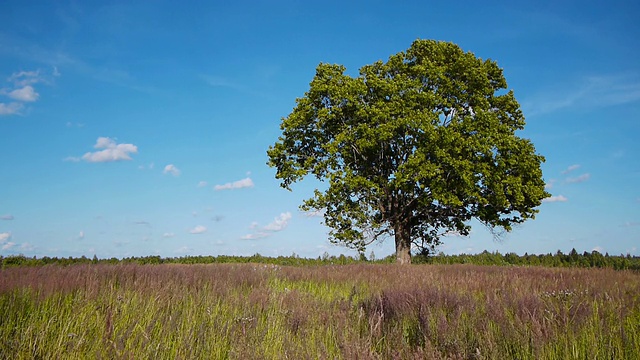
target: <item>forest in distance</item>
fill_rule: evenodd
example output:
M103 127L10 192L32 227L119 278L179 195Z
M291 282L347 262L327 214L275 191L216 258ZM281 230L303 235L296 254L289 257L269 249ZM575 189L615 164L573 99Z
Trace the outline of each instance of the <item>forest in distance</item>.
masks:
M92 259L85 256L77 257L27 257L23 255L0 256L0 264L2 268L16 266L28 266L90 264L201 264L228 263L258 263L287 266L320 265L342 265L362 263L369 263L390 264L395 263L395 253L381 258L375 258L375 253L371 252L368 257L361 253L359 257L347 256L343 254L337 256L326 253L316 258L303 258L294 253L289 256L270 257L257 254L250 256L219 255L215 256L209 255L174 257L146 256L141 257L109 258L98 258L95 254ZM463 264L509 266L577 267L584 268L611 268L615 270L631 270L640 271L640 256L602 254L597 251L579 253L574 248L567 254L559 250L554 254L529 254L519 255L515 253L504 253L483 251L482 253L449 255L442 253L431 255L414 255L413 264Z

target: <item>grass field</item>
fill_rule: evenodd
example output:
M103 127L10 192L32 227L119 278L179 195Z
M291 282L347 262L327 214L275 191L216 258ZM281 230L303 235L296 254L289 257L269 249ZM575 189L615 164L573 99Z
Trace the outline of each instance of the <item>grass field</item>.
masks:
M259 264L165 265L97 265L23 267L4 268L0 272L0 359L13 359L331 359L640 359L640 274L636 272L594 269L457 265L425 265L403 266L374 264L292 267Z

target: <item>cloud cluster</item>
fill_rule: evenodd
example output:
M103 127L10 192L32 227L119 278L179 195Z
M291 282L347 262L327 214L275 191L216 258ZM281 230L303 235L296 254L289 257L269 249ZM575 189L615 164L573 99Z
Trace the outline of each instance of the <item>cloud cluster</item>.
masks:
M575 177L569 177L564 180L564 183L571 184L580 183L588 181L591 177L591 173L585 173ZM547 203L556 202L565 202L569 199L562 195L561 195L547 197L541 201ZM581 168L581 164L574 164L569 166L561 172L562 175L566 175L575 171ZM545 183L545 190L549 190L553 188L557 181L556 179L551 179Z
M25 106L25 103L29 103L37 101L40 97L33 85L37 83L46 82L45 76L41 75L39 70L37 71L22 71L12 74L6 81L12 84L10 88L0 88L0 95L10 98L10 102L0 102L0 116L7 115L20 115Z
M591 175L588 173L586 173L576 177L568 178L566 180L567 183L581 183L586 181L590 179Z
M250 188L254 187L254 182L248 177L237 181L228 183L221 185L216 185L214 186L214 190L228 190L246 188Z
M163 174L170 174L176 177L180 175L181 173L181 172L175 165L171 164L167 165L166 165L163 171Z
M565 202L569 199L562 195L557 195L559 196L551 196L546 198L541 201L544 202L549 203L556 202Z
M288 225L293 215L289 212L284 212L286 213L281 213L278 217L274 218L274 221L261 228L260 229L257 222L252 222L249 229L256 230L255 232L242 236L241 239L246 240L253 240L267 237L273 233L284 230Z
M0 216L0 220L14 220L14 216L10 214L8 214Z
M207 229L205 226L199 225L188 231L192 234L201 234L207 231Z
M568 168L561 172L563 175L571 172L580 168L582 166L578 164L573 164L575 165L570 165Z
M7 232L3 232L5 233L0 233L0 245L2 245L2 250L8 250L16 245L14 242L9 241L11 238L11 233Z
M100 150L93 152L86 152L81 158L73 157L69 157L64 160L68 161L72 161L76 162L82 160L95 163L132 160L130 155L138 152L137 146L130 144L118 144L115 140L108 137L99 137L93 147Z
M3 232L5 233L0 233L0 243L3 244L11 238L11 233L7 232Z

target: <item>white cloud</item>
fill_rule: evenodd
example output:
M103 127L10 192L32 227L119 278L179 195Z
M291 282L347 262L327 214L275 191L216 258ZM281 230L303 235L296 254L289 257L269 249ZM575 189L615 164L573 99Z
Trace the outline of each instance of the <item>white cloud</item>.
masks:
M170 174L177 177L178 176L182 173L181 172L175 165L171 164L167 165L166 165L163 171L163 174Z
M258 233L247 234L241 237L242 240L253 240L267 237L269 234L265 232L256 232Z
M601 246L597 246L593 248L592 251L596 251L600 253L604 253L605 252L603 248Z
M544 188L547 190L552 188L557 180L553 179L551 179L545 184Z
M183 254L191 252L194 249L192 249L187 246L183 246L175 251L176 253L180 253Z
M533 98L528 101L523 102L523 107L530 116L547 113L551 113L566 108L587 109L592 108L613 106L636 102L640 101L640 75L635 73L618 74L586 77L573 84L563 85L556 90L545 89L540 96Z
M8 103L0 103L0 116L5 115L12 115L16 114L20 115L25 102L34 102L38 100L39 95L31 84L42 82L48 83L45 78L46 77L41 76L39 71L23 71L13 74L6 80L12 84L12 89L8 89L4 88L0 89L0 94L8 97L16 101Z
M551 196L546 198L541 201L550 203L555 202L565 202L569 199L562 195L557 195L559 196Z
M312 218L313 217L323 217L324 215L324 211L322 210L316 210L312 211L305 211L301 213L306 217Z
M83 155L81 159L90 162L107 162L127 160L132 160L130 154L139 152L137 146L130 144L117 144L113 139L106 137L99 137L96 142L94 148L103 150L92 152L88 152ZM75 161L75 157L69 157L64 160L71 161Z
M631 222L626 222L622 225L620 226L625 227L633 227L640 226L640 222L637 222L633 221Z
M29 243L23 243L20 247L21 250L26 251L31 251L35 249L35 246Z
M289 222L293 215L289 212L285 212L287 213L282 213L277 217L275 218L273 222L264 227L264 230L271 231L280 231L287 227L287 226Z
M154 167L155 166L153 162L152 162L147 165L140 165L139 164L138 169L143 170L152 170Z
M198 187L200 188L205 187L209 184L205 181L201 181L198 183Z
M588 172L577 177L571 178L566 179L566 182L569 183L579 183L584 182L590 179L591 176Z
M80 239L80 240L85 238L85 234L84 231L80 231L78 235L78 239Z
M567 174L571 172L580 168L582 166L578 164L573 164L575 165L570 165L568 168L563 171L562 170L562 174Z
M171 238L175 236L175 234L171 232L165 232L163 235L164 238Z
M16 244L13 242L9 242L5 243L2 247L2 250L8 250L15 246Z
M0 243L3 244L8 241L11 237L11 233L7 232L3 233L0 233Z
M207 229L205 226L199 225L189 231L192 234L201 234L207 231Z
M14 216L10 214L6 214L8 215L4 215L0 216L0 220L14 220Z
M0 116L4 115L8 115L19 114L20 112L23 108L23 104L16 102L12 102L7 104L3 103L0 103Z
M13 74L6 80L13 83L17 86L25 86L33 84L44 81L44 78L40 75L40 71L21 71Z
M281 213L278 217L274 218L274 221L261 228L259 228L258 222L252 222L249 227L249 228L253 230L258 230L253 233L248 234L241 237L241 239L246 240L250 240L263 238L268 237L271 233L280 231L284 230L287 226L293 215L289 212L284 212L286 213Z
M33 87L29 85L27 85L22 88L13 90L7 94L12 99L24 102L33 102L37 100L40 95L35 91Z
M248 177L234 182L223 184L225 185L215 185L214 188L216 190L240 189L243 188L250 188L254 187L254 182Z

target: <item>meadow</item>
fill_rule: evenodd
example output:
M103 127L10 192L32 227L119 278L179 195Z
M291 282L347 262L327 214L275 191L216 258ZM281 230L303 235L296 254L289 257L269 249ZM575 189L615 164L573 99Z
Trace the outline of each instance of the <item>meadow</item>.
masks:
M167 264L151 265L129 264L89 264L4 267L0 272L0 359L404 359L640 359L640 273L602 268L555 268L523 266L429 265L361 264L309 266L282 266L270 264Z

